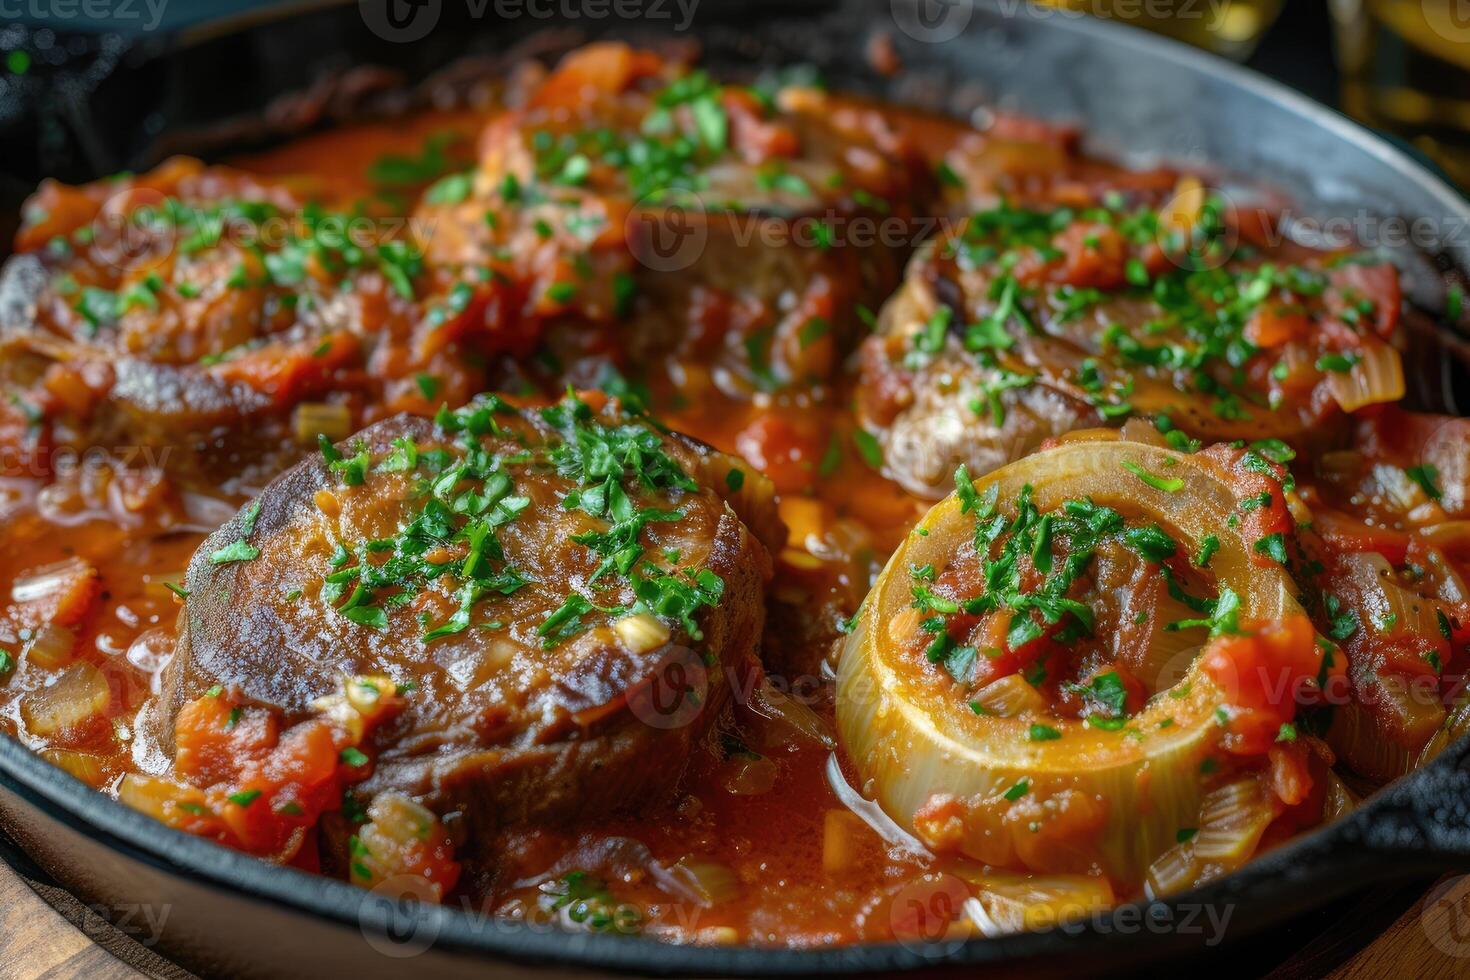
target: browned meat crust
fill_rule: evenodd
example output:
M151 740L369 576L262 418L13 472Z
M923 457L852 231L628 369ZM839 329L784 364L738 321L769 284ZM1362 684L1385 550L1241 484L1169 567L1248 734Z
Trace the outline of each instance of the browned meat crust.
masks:
M655 380L663 363L680 363L684 391L714 386L734 397L829 384L863 331L860 308L876 308L897 283L921 203L930 189L929 169L876 110L814 89L784 88L765 105L743 87L721 86L696 71L620 45L592 45L570 56L522 106L492 121L483 134L473 183L457 200L425 202L416 223L435 230L423 243L427 261L438 267L462 266L474 297L449 329L540 334L556 357L549 384L570 378L585 385L612 359L626 371ZM488 265L494 276L473 275Z
M346 675L386 675L412 687L404 713L375 734L376 770L362 792L404 791L441 813L462 812L482 840L496 828L531 820L556 820L659 799L677 782L694 745L717 720L732 690L755 672L770 555L721 494L754 500L764 478L725 479L738 462L612 409L597 414L570 400L546 415L503 408L479 411L478 436L457 435L427 420L401 417L379 423L340 447L346 461L304 461L268 487L257 501L203 544L189 567L187 615L165 685L163 719L215 687L301 718ZM472 519L451 534L439 527L417 565L397 583L359 594L364 566L411 560L428 523L453 512L481 513L494 530L475 548ZM625 528L629 506L651 510L640 532L614 549L585 536ZM608 483L582 467L607 465L606 449L623 454L635 439L641 448L618 458L639 463ZM443 476L468 458L491 476L481 481ZM463 609L461 625L432 634ZM477 598L464 602L468 581L478 581ZM569 621L564 613L573 600L582 613ZM619 499L602 515L602 494ZM479 566L466 578L467 553Z

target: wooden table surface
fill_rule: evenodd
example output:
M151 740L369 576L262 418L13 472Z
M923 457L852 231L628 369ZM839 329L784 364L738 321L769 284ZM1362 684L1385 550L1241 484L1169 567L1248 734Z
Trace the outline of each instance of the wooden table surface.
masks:
M0 980L29 980L82 977L88 980L137 980L142 977L187 980L191 975L156 957L146 957L135 970L93 940L102 938L106 929L96 920L74 923L53 908L7 865L0 861ZM1378 980L1395 977L1412 977L1418 980L1467 980L1470 976L1470 876L1444 880L1388 928L1379 939L1327 975L1333 980ZM1271 974L1269 980L1294 980L1318 975L1308 960L1284 966Z

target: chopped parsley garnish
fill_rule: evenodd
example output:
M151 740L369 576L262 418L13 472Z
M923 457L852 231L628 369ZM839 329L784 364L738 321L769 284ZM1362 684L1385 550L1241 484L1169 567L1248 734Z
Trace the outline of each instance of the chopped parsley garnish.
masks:
M229 544L212 552L209 557L210 562L215 565L251 561L260 556L260 549L248 543L248 539L253 532L260 512L261 502L257 499L245 512L241 521L241 536ZM178 589L173 590L183 598L187 598L188 593Z
M1406 476L1422 489L1431 500L1438 501L1442 498L1442 492L1437 483L1439 474L1437 468L1431 464L1424 464L1406 468L1404 471Z
M1127 689L1117 671L1109 671L1096 676L1086 685L1071 684L1066 686L1067 690L1082 697L1087 706L1085 714L1092 725L1094 717L1106 722L1116 721L1120 723L1126 718ZM1093 727L1106 727L1104 724Z
M1177 542L1158 525L1131 527L1124 532L1124 542L1148 562L1160 563L1176 554L1178 547Z
M1360 359L1358 355L1350 353L1346 354L1333 353L1323 355L1316 360L1316 367L1318 371L1329 373L1345 373L1351 371Z
M1323 593L1323 606L1328 619L1328 636L1335 641L1342 642L1352 636L1358 629L1359 623L1356 612L1344 605L1338 597L1329 593Z
M348 765L354 767L360 767L366 765L369 760L368 756L355 747L349 746L341 751L340 756L341 760Z
M1162 492L1173 493L1183 488L1185 481L1181 478L1166 478L1150 473L1137 464L1130 460L1126 460L1121 463L1122 467L1147 485Z
M1284 535L1281 531L1264 536L1256 541L1253 547L1254 552L1266 555L1284 566L1288 561L1288 554Z
M1013 802L1020 799L1028 793L1030 789L1030 785L1028 779L1021 779L1002 795L1005 800Z
M861 457L868 466L875 470L881 470L884 463L883 450L875 436L865 430L853 430L852 439Z
M1029 726L1027 734L1028 740L1035 742L1057 740L1062 737L1062 733L1054 727L1043 724L1034 723Z
M1180 620L1166 624L1165 629L1171 631L1195 628L1208 628L1211 637L1231 633L1239 632L1238 618L1240 601L1238 595L1228 586L1221 586L1219 595L1216 599L1199 602L1200 611L1207 613L1206 617Z

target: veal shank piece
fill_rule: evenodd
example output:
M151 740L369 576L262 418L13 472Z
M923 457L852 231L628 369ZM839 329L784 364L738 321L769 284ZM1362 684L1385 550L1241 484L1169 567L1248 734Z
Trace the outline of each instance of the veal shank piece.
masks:
M498 828L531 820L552 822L661 798L678 780L691 750L716 722L730 697L730 681L756 669L769 553L726 498L776 535L780 526L746 505L769 499L769 483L741 463L609 405L599 409L572 397L549 409L518 411L491 397L432 421L404 416L385 421L289 471L199 549L187 573L188 599L175 658L165 680L163 718L210 694L269 709L286 725L311 716L347 676L392 677L406 705L372 735L373 775L356 790L360 798L394 790L443 814L462 813L479 841Z
M1270 219L1233 209L1190 177L1162 208L1117 194L1093 205L1021 207L999 202L919 250L862 351L858 414L883 445L887 473L913 494L942 497L957 464L982 474L1028 454L1052 436L1102 423L1117 425L1135 415L1154 419L1176 449L1198 441L1282 439L1301 444L1341 429L1347 411L1402 397L1400 290L1395 267L1360 255L1293 258L1253 227Z
M860 307L876 307L897 283L914 215L932 180L929 169L875 109L808 86L762 88L720 84L702 71L619 43L592 44L567 56L518 107L492 120L482 135L478 167L462 183L421 206L417 222L434 233L425 239L425 260L442 267L463 266L466 278L446 300L446 329L547 335L551 383L590 384L612 358L620 368L653 377L663 361L678 362L685 393L712 385L735 397L828 383L861 332Z

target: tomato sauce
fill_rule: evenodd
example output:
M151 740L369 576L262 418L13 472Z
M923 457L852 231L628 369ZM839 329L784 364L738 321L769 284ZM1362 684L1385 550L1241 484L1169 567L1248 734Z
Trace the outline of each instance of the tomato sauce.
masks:
M834 741L799 737L753 708L739 707L719 743L697 751L674 802L636 815L610 813L567 830L536 828L507 831L501 867L462 878L445 900L487 913L530 920L571 909L620 929L684 941L808 946L934 936L934 922L912 922L911 899L948 893L980 872L964 860L938 858L867 805ZM9 616L0 622L0 650L34 649L37 629L61 628L74 640L48 672L29 661L0 682L0 726L101 791L116 793L124 773L164 774L170 765L138 731L137 712L154 693L170 655L181 603L175 591L198 544L304 450L291 435L266 427L237 452L226 436L198 447L135 448L129 469L100 454L55 450L42 474L7 471L0 484L0 596L9 596ZM881 452L854 418L856 372L837 370L827 384L736 398L707 383L690 392L671 380L657 381L646 395L651 413L671 427L745 459L774 480L789 542L774 558L762 655L773 684L812 710L820 729L832 731L832 680L847 622L889 556L933 502L884 477ZM435 177L472 163L491 110L424 113L408 121L346 127L233 161L245 173L283 179L369 213L394 213ZM1401 570L1424 545L1418 530L1443 525L1466 506L1454 487L1437 487L1436 514L1364 503L1364 485L1396 450L1382 422L1364 432L1325 478L1298 463L1300 497L1318 509L1319 559L1336 581L1351 578L1334 557L1367 550ZM1003 120L991 148L963 155L972 171L1054 199L1092 200L1098 187L1117 186L1156 196L1177 181L1173 173L1133 174L1069 158L1075 133ZM106 700L105 723L39 726L27 714L27 699L71 663L90 665L93 696ZM24 598L36 575L70 574L76 561L96 574L66 587L86 612L69 621L53 609L29 619ZM1280 797L1321 819L1322 789L1309 799L1307 766L1300 754L1280 750L1269 764ZM974 133L896 111L889 118L937 162ZM1261 348L1282 344L1305 329L1290 311L1264 312L1251 321L1247 335ZM1071 251L1064 277L1075 286L1108 285L1121 274L1121 252L1106 270L1086 263L1082 245ZM1415 566L1436 582L1457 576L1466 553L1463 536ZM1279 499L1248 518L1264 537L1287 526L1286 503ZM1462 655L1467 620L1457 613L1442 649L1442 668ZM1078 225L1072 234L1120 250L1110 231ZM1282 720L1261 707L1265 719L1251 737L1267 744ZM414 399L411 389L396 406L431 414L435 398ZM1265 656L1258 644L1242 641L1219 658ZM689 376L683 365L665 363L656 374L666 380ZM148 456L155 451L189 456L183 468ZM1374 639L1369 656L1391 662L1386 641ZM940 929L978 928L957 914ZM1242 497L1276 484L1263 478L1242 489ZM316 850L307 847L295 861L314 868ZM1358 287L1385 290L1362 274ZM1401 471L1423 461L1399 459Z

